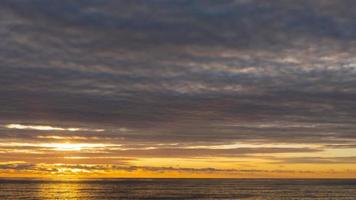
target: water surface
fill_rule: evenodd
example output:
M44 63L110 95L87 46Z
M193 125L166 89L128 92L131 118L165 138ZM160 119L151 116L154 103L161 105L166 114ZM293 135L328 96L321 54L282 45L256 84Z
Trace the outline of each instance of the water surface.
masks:
M24 180L0 180L0 200L40 200L44 199L55 200L59 200L63 199L70 200L83 199L87 200L130 199L239 199L262 200L270 200L281 199L286 200L299 199L303 200L308 199L319 199L356 200L356 180L276 180L260 179L256 180L236 179L111 179L109 180L62 181Z

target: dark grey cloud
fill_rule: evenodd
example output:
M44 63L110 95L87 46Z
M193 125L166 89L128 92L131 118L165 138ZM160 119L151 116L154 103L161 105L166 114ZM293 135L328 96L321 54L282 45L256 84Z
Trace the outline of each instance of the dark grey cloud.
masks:
M356 61L354 57L356 50L355 0L332 1L326 0L304 1L261 1L255 0L193 1L189 0L175 1L104 1L88 0L84 1L4 0L0 4L0 36L2 40L0 47L0 125L11 123L28 124L49 124L55 126L104 128L104 133L79 133L85 137L95 137L129 145L140 143L147 147L157 143L202 144L220 144L238 141L251 141L263 143L319 143L329 145L343 143L355 146L356 89ZM46 141L37 136L50 135L54 133L29 130L11 130L1 127L0 140ZM76 136L76 133L55 133L61 136Z
M0 169L3 170L16 170L21 171L26 170L30 170L34 169L35 165L36 166L35 164L27 163L8 163L2 164L1 162L0 167Z

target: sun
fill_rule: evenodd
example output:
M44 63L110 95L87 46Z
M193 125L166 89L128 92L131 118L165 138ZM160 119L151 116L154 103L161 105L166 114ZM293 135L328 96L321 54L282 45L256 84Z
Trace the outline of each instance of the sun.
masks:
M46 147L49 147L55 149L53 150L62 151L79 151L83 148L83 144L63 143L54 143L46 145Z
M39 146L52 149L58 151L76 151L92 149L104 148L112 146L122 146L120 145L101 144L95 143L72 143L69 142L65 143L50 143L42 144Z

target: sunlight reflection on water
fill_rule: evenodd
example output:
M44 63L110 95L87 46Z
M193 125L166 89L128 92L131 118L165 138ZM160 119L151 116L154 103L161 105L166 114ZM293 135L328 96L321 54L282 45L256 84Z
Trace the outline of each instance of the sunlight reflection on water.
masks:
M39 184L38 198L41 199L81 199L81 196L83 192L81 188L85 188L85 183L75 182L66 182L68 183L63 182L59 182L57 183L50 183L52 184L47 183L43 183Z
M91 200L98 199L102 200L115 199L239 199L262 200L283 199L287 200L298 199L316 199L323 200L329 199L352 200L356 199L356 180L236 180L218 179L214 180L198 179L186 179L182 180L174 179L118 179L114 180L71 181L48 181L0 180L0 200L18 200L22 199L33 200L75 200L80 199Z

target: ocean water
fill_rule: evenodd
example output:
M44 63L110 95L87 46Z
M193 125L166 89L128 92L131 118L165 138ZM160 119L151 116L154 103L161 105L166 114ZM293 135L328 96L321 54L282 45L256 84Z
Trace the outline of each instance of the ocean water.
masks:
M356 200L356 180L276 180L260 179L256 180L238 179L111 179L109 180L66 181L12 180L0 180L0 200L59 200L63 199L68 200L82 199L87 200L130 199L238 199L261 200L294 200L317 199Z

